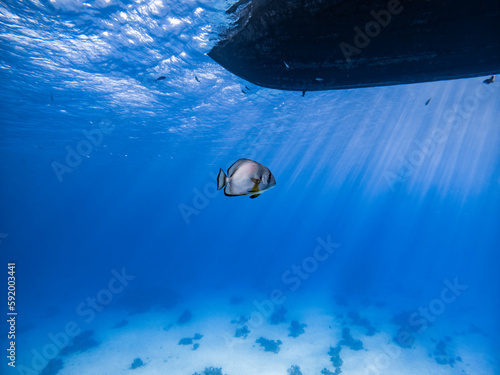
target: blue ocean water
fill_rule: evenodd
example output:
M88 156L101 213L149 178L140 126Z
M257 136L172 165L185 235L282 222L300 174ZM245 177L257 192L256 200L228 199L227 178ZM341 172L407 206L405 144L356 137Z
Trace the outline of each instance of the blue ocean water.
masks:
M205 55L231 20L224 17L230 1L7 1L0 3L1 89L0 166L0 258L4 288L1 374L242 374L464 374L500 374L499 352L500 130L500 83L482 84L486 77L389 87L301 93L263 89L233 76ZM258 198L228 197L216 189L216 174L244 156L264 164L275 174L278 185ZM7 305L8 262L15 262L16 311L15 340L7 337L10 327ZM15 360L7 357L12 340L15 344Z

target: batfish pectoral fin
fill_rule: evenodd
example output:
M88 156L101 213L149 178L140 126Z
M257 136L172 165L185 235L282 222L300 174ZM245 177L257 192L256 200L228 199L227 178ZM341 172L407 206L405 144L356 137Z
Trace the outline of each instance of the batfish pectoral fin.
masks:
M255 194L251 196L250 195L250 199L254 199L258 197L259 196L261 195L259 194Z
M259 185L261 181L260 179L252 178L251 177L251 181L255 184L254 185L249 191L250 192L255 193L260 191L259 186Z
M254 193L260 192L259 185L258 183L254 183L256 184L252 187L253 188L249 190L249 192Z

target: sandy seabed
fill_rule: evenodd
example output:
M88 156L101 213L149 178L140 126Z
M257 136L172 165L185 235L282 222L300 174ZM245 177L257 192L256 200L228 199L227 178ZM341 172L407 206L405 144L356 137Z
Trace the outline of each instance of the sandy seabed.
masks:
M105 310L88 326L80 325L84 336L67 345L74 350L63 349L46 369L36 372L45 375L119 375L123 374L226 375L310 375L336 374L363 375L406 374L410 375L495 374L495 359L488 352L488 334L474 322L457 327L453 320L444 317L422 332L409 331L413 338L412 345L404 348L397 344L394 339L401 327L401 310L390 310L382 304L370 304L364 307L331 303L327 306L286 303L282 306L272 306L273 311L262 313L254 302L263 300L247 298L236 299L229 296L186 301L171 309L150 311L130 315L126 310L112 309ZM30 332L34 346L39 348L47 339L47 327L35 327ZM56 319L64 322L63 315Z

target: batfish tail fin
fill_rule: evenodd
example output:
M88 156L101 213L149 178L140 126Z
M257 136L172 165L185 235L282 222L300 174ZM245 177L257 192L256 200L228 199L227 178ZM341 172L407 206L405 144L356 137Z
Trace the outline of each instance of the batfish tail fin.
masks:
M226 184L227 183L226 179L227 179L225 172L221 168L217 177L217 190L219 190L223 188Z

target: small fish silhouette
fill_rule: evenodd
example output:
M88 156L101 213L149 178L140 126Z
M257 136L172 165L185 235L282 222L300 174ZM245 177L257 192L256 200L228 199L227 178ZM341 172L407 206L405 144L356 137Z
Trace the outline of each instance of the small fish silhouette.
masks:
M488 84L488 85L494 82L495 82L495 75L492 75L491 77L483 81L483 83Z
M161 80L166 79L166 76L161 76L157 78L156 81L160 81Z
M250 90L251 89L246 86L243 87L247 90L249 91L245 91L244 89L240 90L243 92L241 93L248 94Z

